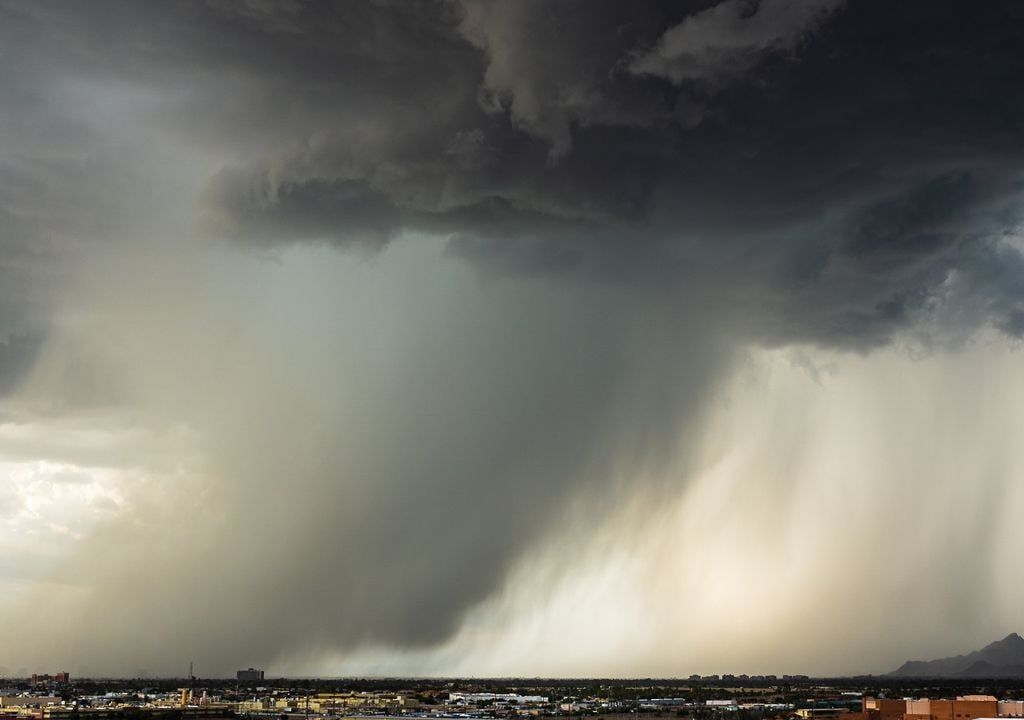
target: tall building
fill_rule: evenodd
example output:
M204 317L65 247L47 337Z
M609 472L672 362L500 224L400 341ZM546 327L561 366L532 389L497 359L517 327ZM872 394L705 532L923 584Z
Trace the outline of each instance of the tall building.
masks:
M243 683L253 683L262 682L264 679L264 671L251 667L245 670L240 670L236 672L237 681Z

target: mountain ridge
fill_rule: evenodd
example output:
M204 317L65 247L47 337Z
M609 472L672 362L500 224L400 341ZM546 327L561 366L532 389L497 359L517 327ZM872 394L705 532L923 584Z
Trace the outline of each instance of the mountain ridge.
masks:
M886 674L892 677L909 677L932 678L982 677L986 678L1003 677L1024 677L1024 638L1014 631L1001 640L994 641L983 648L969 653L932 660L908 660L895 670Z

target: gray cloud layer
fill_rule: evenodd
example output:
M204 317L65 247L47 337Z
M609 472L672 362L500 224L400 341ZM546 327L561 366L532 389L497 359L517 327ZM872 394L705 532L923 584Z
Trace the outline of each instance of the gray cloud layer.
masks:
M624 468L664 468L681 446L741 348L801 343L862 352L908 338L940 344L990 325L1015 339L1024 334L1024 259L1014 241L1019 221L1024 15L1011 3L881 2L464 2L37 3L0 5L0 88L12 101L0 114L0 333L0 393L58 393L67 412L133 407L154 426L183 421L205 439L204 476L182 496L212 510L140 528L136 518L105 523L74 557L107 557L95 572L101 592L67 601L86 627L71 646L80 657L117 622L125 631L107 638L128 667L155 665L132 633L162 612L176 627L148 630L170 654L201 650L218 670L303 651L347 649L365 642L428 647L452 636L469 610L498 592L513 566L557 534L560 521L581 497L601 519L628 495L660 497L679 488L623 483ZM286 299L278 327L225 299L247 282L197 271L220 245L271 253L314 242L373 254L415 234L436 236L498 290L480 291L460 277L450 299L406 267L361 298L400 309L387 321L343 307L361 296L332 295L321 305ZM210 585L166 585L160 577L199 574ZM191 361L168 363L174 340ZM321 330L302 336L302 317Z
M1005 284L989 297L988 259L1002 232L1015 228L1021 108L1014 87L1021 60L1016 48L1020 21L1012 7L963 10L953 2L891 7L759 3L663 8L655 4L547 8L546 4L428 3L403 4L261 5L186 4L164 7L112 3L85 13L61 4L7 10L15 57L9 75L59 66L64 81L140 83L165 94L154 120L234 158L209 184L204 209L209 228L249 241L290 242L304 238L379 247L406 229L452 235L452 249L483 264L509 269L604 272L673 285L690 282L720 264L785 304L797 288L814 296L815 315L786 330L831 342L884 343L914 305L937 299L950 272L969 267L960 285L1009 329L1017 299ZM667 62L690 56L704 71L636 72L656 55Z

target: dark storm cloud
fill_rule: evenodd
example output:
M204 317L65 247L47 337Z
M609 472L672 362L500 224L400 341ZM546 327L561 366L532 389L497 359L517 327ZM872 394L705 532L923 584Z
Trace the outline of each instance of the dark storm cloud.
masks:
M24 144L0 167L0 272L41 245L62 256L82 238L99 247L150 207L146 181L170 169L121 157L116 136L138 124L159 142L216 159L194 213L204 230L256 248L311 241L376 251L410 230L445 236L450 254L524 284L483 320L459 307L428 319L386 373L368 361L366 387L335 399L360 417L356 428L336 409L312 422L309 407L332 392L329 377L306 399L302 373L283 372L264 357L239 361L261 382L232 388L225 420L210 421L217 505L236 512L213 520L216 551L191 560L204 578L229 577L205 622L192 622L197 589L180 584L144 594L134 579L114 572L106 587L130 599L118 618L129 628L147 624L155 607L187 628L162 639L180 653L201 645L226 668L242 649L263 660L317 639L330 649L364 641L423 646L450 636L470 608L492 595L524 552L549 536L577 495L612 496L612 465L658 465L702 407L737 345L803 342L863 351L915 332L945 337L990 324L1017 338L1024 332L1024 260L1016 247L1024 124L1024 17L1016 4L953 2L548 2L112 2L0 4L0 89L21 100L0 112L0 131ZM141 564L146 547L178 547L174 530L126 543L114 525L90 541L98 554L116 545L126 568ZM74 122L94 90L104 117L119 117L122 96L150 98L124 110L124 126L108 132ZM0 378L25 372L23 347L0 344ZM253 527L274 529L265 558L249 558ZM262 571L271 566L291 593L266 591ZM218 637L254 625L264 630L216 647ZM86 617L103 617L111 597L101 592ZM139 652L128 630L117 647Z
M496 267L611 272L642 283L693 284L711 268L723 268L740 285L752 285L781 305L761 322L777 329L776 342L798 337L826 343L870 345L886 342L927 306L939 302L952 273L959 271L958 300L988 307L997 326L1009 328L1021 298L1013 283L998 282L993 254L1012 259L1015 250L994 247L1016 227L1023 106L1016 84L1024 65L1021 18L1013 6L946 3L841 6L833 2L727 4L714 7L629 6L465 3L397 19L391 6L377 17L402 39L404 65L389 51L366 60L374 70L390 69L373 88L355 88L286 48L280 74L292 73L299 88L316 76L322 95L286 91L289 113L312 117L317 109L359 106L358 117L289 130L255 114L240 125L268 134L281 154L216 180L209 195L210 211L236 237L290 240L300 236L381 244L405 228L450 235L455 252ZM684 28L705 43L698 55L666 50ZM458 72L438 68L437 57L457 58ZM383 122L382 142L364 123Z
M1024 101L1016 88L1024 63L1021 14L1013 5L944 3L842 5L831 1L740 3L657 4L437 2L322 4L108 3L85 12L69 4L7 8L8 25L37 43L22 52L88 76L162 85L170 96L162 121L246 157L211 179L204 216L209 227L247 242L289 242L305 238L377 247L406 229L451 235L453 251L495 267L610 272L644 283L688 284L722 266L737 283L757 285L787 307L778 342L794 334L828 342L882 343L903 326L912 306L927 304L958 265L969 267L963 292L994 308L993 322L1005 328L1020 299L1005 282L995 297L981 273L994 242L1015 224ZM817 305L804 322L786 296L794 285ZM765 267L780 269L772 284Z

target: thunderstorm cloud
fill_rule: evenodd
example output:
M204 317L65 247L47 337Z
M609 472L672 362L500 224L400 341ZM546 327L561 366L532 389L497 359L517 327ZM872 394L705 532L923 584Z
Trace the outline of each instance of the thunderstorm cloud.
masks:
M1002 571L1024 550L1014 529L1024 380L1015 351L1024 331L1024 91L1024 9L1012 2L777 0L658 2L445 0L0 2L0 531L2 611L17 618L0 664L116 674L140 667L171 674L194 660L204 675L257 665L279 673L668 674L721 671L875 672L928 653L952 654L1020 629L1024 584Z

